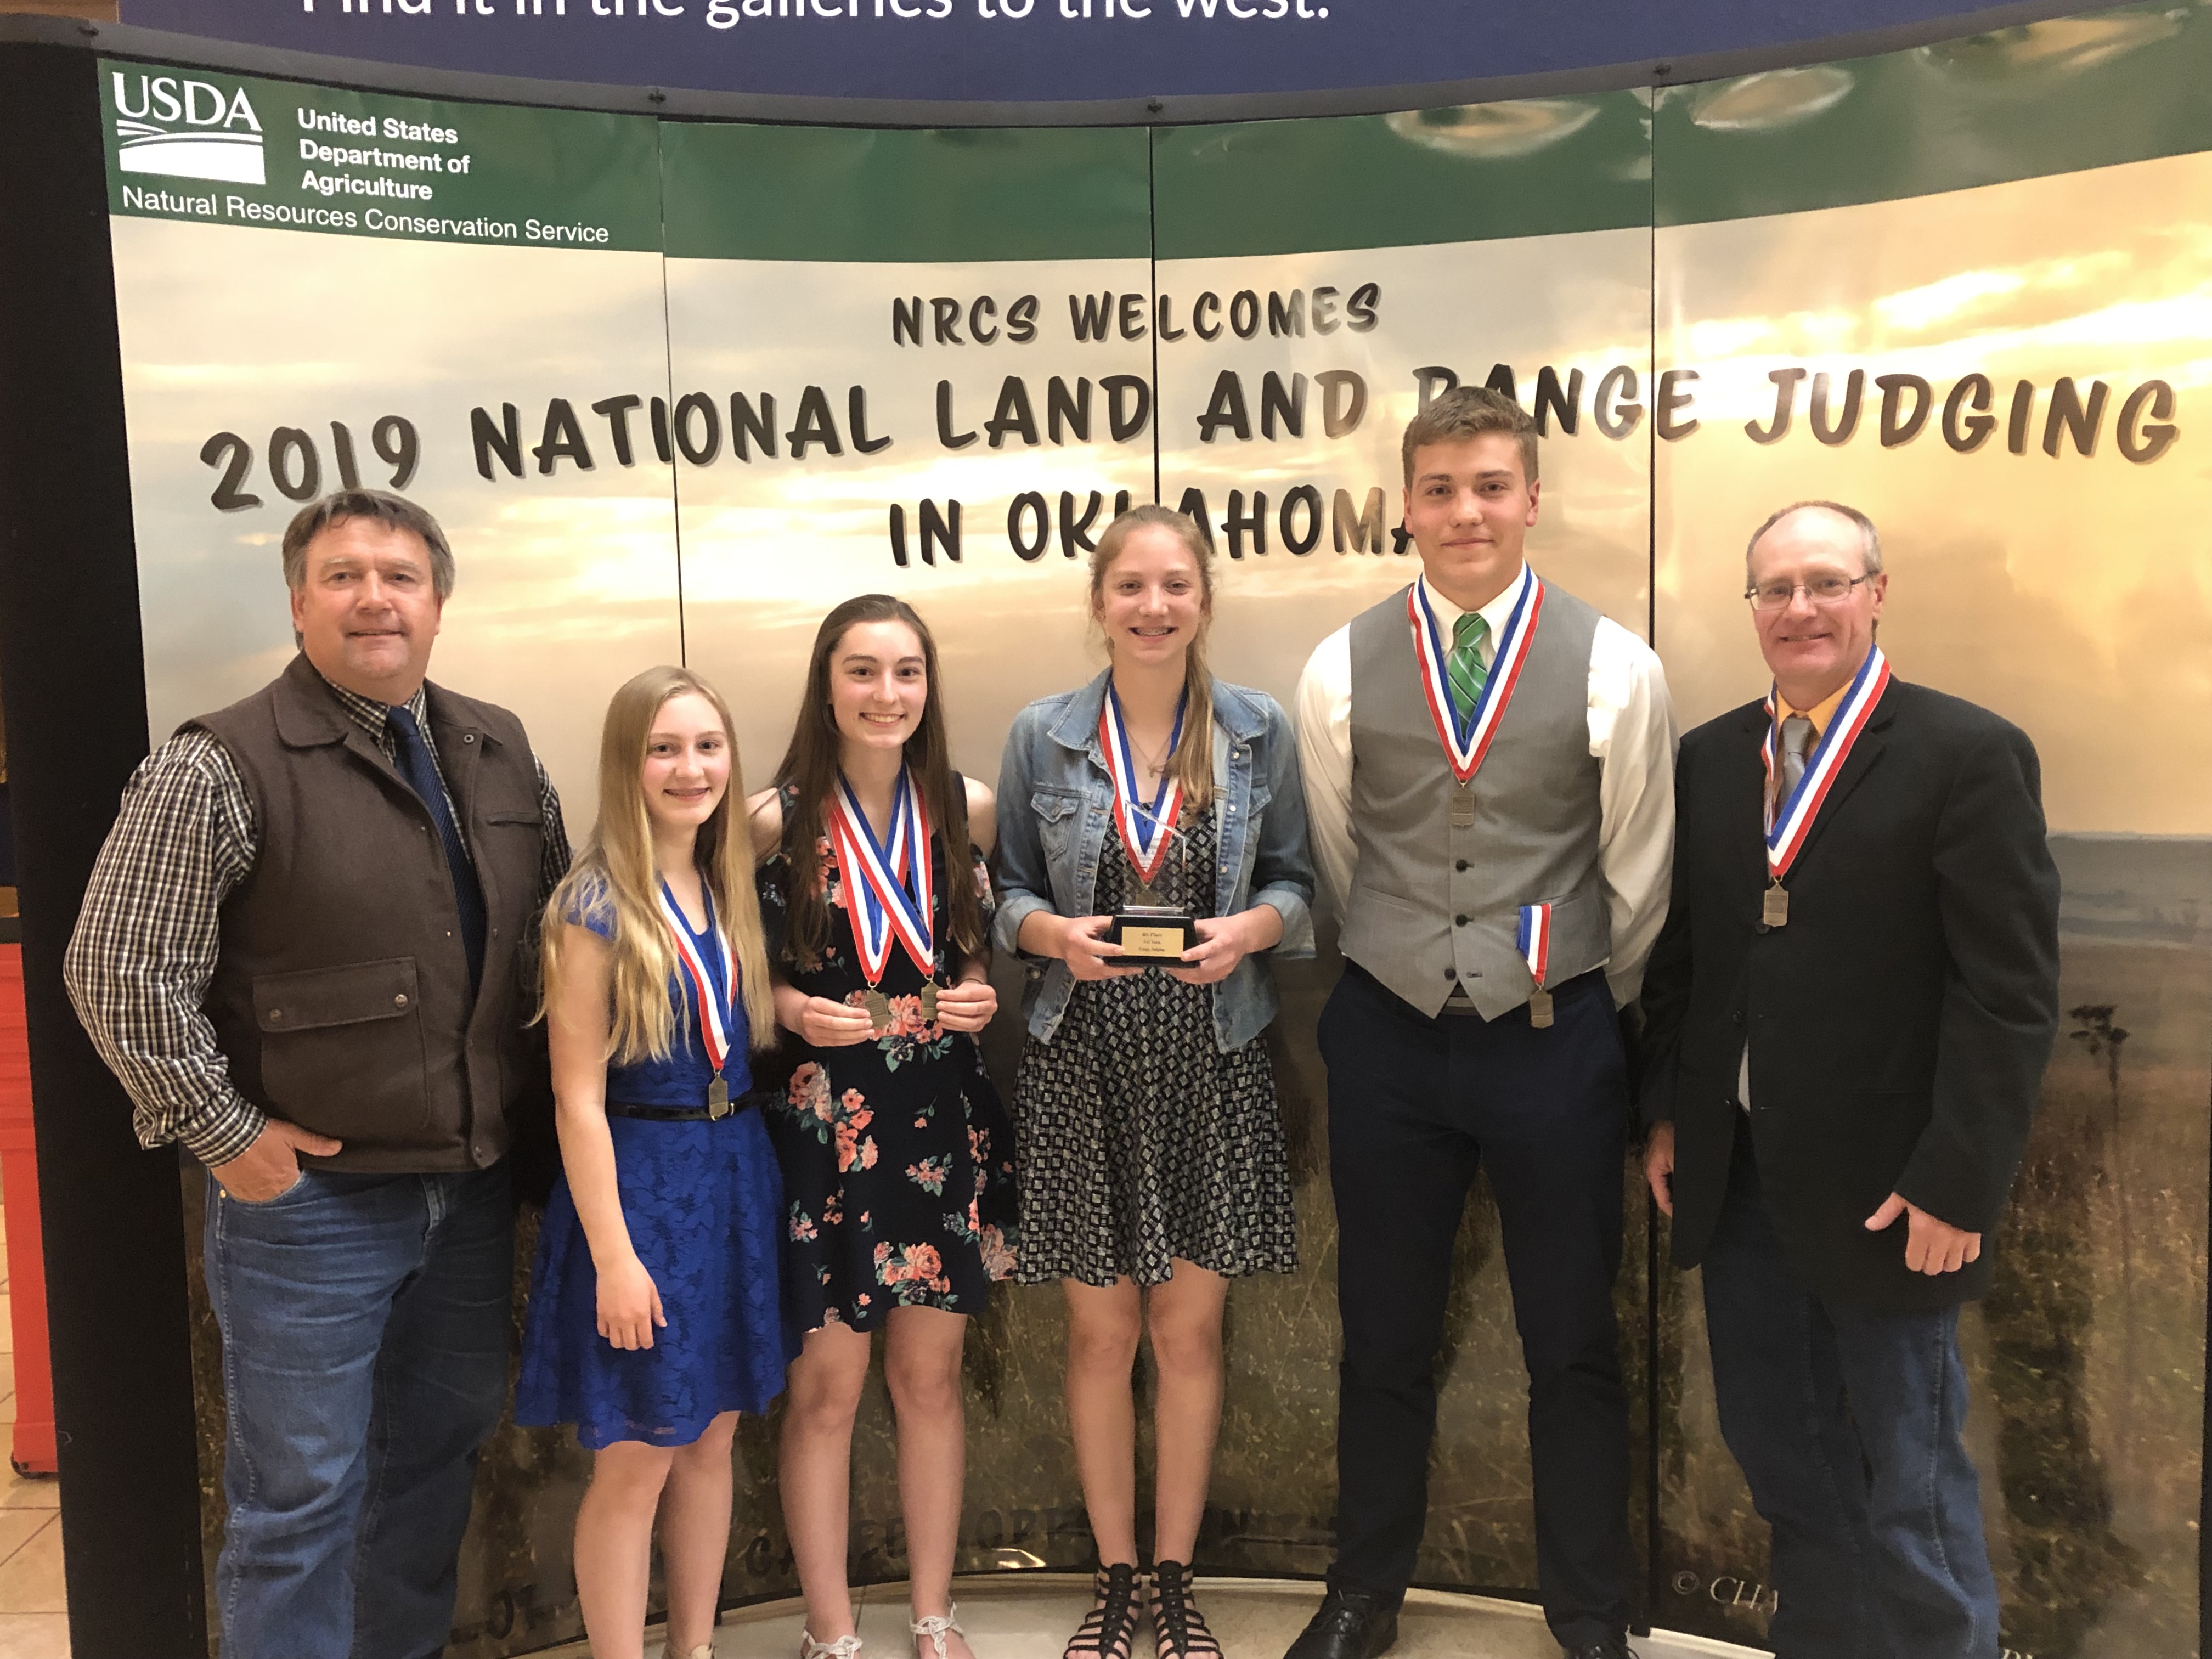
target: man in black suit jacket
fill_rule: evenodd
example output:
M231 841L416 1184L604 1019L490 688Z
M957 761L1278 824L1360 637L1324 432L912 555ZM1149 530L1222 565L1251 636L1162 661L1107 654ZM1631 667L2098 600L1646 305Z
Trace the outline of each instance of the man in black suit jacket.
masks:
M1782 1659L1997 1659L1997 1602L1980 1520L1976 1474L1960 1438L1967 1400L1956 1339L1958 1305L1984 1294L1991 1267L1982 1241L1995 1227L2024 1145L2057 1023L2058 880L2046 843L2037 755L2024 732L1978 706L1892 678L1874 639L1887 588L1874 525L1855 509L1818 501L1783 509L1752 539L1747 595L1775 691L1689 732L1676 764L1678 829L1670 913L1645 981L1647 1177L1672 1223L1675 1264L1701 1267L1721 1427L1773 1533L1771 1640Z

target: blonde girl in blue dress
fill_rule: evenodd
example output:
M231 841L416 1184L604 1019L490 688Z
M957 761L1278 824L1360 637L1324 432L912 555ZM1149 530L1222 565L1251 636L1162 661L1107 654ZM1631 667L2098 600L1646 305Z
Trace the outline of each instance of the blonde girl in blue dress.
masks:
M591 841L549 904L544 957L556 1116L564 1167L540 1233L515 1413L521 1424L574 1423L594 1466L574 1526L574 1571L585 1625L596 1659L641 1659L656 1515L666 1584L669 1659L709 1659L731 1522L732 1437L738 1413L762 1413L778 1394L798 1343L781 1315L782 1197L778 1164L751 1091L749 1052L774 1033L774 1010L729 710L707 681L681 667L658 667L618 690L606 715L600 758L600 816Z

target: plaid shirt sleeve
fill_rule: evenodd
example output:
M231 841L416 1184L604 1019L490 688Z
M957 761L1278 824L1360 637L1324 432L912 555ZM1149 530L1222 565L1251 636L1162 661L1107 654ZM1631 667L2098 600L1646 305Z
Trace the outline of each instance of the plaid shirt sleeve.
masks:
M542 760L534 757L545 828L544 850L535 912L542 914L553 892L566 874L571 861L571 849L566 833L559 797Z
M219 954L219 907L252 865L258 849L250 801L228 757L210 734L191 730L172 738L143 763L125 791L118 817L95 865L65 960L65 985L81 1022L134 1103L134 1132L145 1147L178 1141L210 1168L227 1163L246 1150L264 1128L265 1115L235 1090L203 1002Z

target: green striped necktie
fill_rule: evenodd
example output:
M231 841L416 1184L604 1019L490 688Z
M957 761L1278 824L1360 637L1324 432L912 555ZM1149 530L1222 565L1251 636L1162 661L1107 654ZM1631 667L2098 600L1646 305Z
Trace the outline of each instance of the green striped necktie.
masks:
M1447 662L1447 676L1455 707L1462 722L1472 718L1486 684L1488 673L1480 653L1489 634L1489 625L1479 612L1466 612L1456 620L1454 629L1454 644Z

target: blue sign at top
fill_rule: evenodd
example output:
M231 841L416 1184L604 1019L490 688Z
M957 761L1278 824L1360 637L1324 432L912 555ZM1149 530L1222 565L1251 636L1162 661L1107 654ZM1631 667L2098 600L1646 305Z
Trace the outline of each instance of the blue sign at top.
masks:
M1655 6L1647 0L1580 0L1571 7L1510 0L121 0L124 22L230 40L406 64L573 81L758 94L963 100L1061 100L1382 88L1569 70L1790 43L1924 21L1962 11L1955 0L1701 0L1691 6Z

